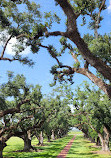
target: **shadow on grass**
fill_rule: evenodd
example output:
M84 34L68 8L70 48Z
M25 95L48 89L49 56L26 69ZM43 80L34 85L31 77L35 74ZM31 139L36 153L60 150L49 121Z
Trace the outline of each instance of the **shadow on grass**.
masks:
M18 155L14 156L8 155L8 157L3 157L6 158L56 158L58 156L52 156L50 153L48 154L49 153L45 154L39 155L36 153L31 153L33 154L29 154L25 155L27 154L23 154L16 156Z
M9 158L56 158L57 156L61 151L68 143L73 137L73 135L69 135L71 136L67 136L66 138L62 138L49 143L47 142L46 141L45 146L33 146L37 149L41 151L39 152L14 152L14 150L21 150L22 148L22 146L16 145L11 145L9 144L7 149L4 152L4 157Z

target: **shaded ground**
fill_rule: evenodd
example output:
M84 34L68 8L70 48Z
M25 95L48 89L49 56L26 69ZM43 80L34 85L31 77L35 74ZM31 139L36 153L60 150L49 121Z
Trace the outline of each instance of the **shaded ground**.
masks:
M104 155L102 154L107 155L109 155L107 154L111 155L111 152L106 152L101 150L99 151L93 151L91 152L95 154L99 154Z

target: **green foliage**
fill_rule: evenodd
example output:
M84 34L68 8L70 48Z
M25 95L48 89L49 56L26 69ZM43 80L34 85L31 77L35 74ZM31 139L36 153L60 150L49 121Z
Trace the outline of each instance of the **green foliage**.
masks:
M66 85L61 85L60 87L56 87L50 95L42 100L41 105L44 109L44 114L45 120L44 125L43 125L41 130L42 130L47 134L45 135L50 136L52 131L53 130L56 137L61 137L65 135L69 130L72 125L71 122L71 118L70 113L71 115L71 110L69 106L67 105L71 104L71 99L72 101L73 94L70 90L70 86ZM59 130L59 134L58 136L58 132Z
M51 56L51 57L56 58L58 55L57 50L51 45L49 45L48 50Z
M92 35L86 34L85 36L84 34L84 39L86 43L87 43L89 48L93 54L97 57L99 57L103 62L104 60L105 64L111 67L111 54L110 56L111 48L111 34L109 34L99 35L97 39L95 39ZM101 79L105 81L103 76L98 72L97 71L97 76L101 78Z
M111 35L109 34L110 35L104 34L106 35L100 36L99 35L98 39L93 39L89 44L89 48L91 49L91 53L92 51L96 56L100 58L107 64L111 66L111 58L110 54L111 50Z
M63 37L61 37L60 42L62 46L63 46L61 50L61 54L64 53L67 48L71 51L72 51L73 53L74 49L70 43L69 44L67 38Z
M44 18L46 19L45 26L46 26L50 29L51 28L53 23L56 22L59 24L60 24L60 20L61 20L57 14L56 13L52 14L51 11L47 13L46 11L44 14Z
M76 0L70 0L71 4L73 7L76 13L80 13L82 16L82 20L84 22L80 25L83 26L86 24L86 15L88 15L91 19L91 21L89 23L89 28L92 29L98 28L100 27L100 23L103 19L103 18L101 15L98 20L98 14L99 10L101 7L102 6L102 10L102 11L106 9L106 5L104 3L103 7L102 5L103 3L103 1L101 0L92 0L94 1L86 0L78 0L80 1ZM98 21L99 23L97 24L96 22Z
M110 122L111 118L110 107L111 102L107 96L103 94L102 94L100 90L97 90L93 88L91 89L89 85L86 83L85 83L82 88L84 90L81 90L80 86L76 91L74 100L76 100L73 103L75 107L75 112L73 113L77 114L82 112L84 114L79 115L78 114L76 118L74 118L75 124L81 124L80 128L85 130L85 128L87 128L88 134L92 137L97 135L96 132L99 133L103 134L103 127L106 126L107 126L108 129L111 130L110 128L111 120Z
M1 138L3 138L3 143L7 141L11 136L18 136L20 137L24 135L29 129L32 130L33 128L37 128L37 127L44 119L44 114L40 103L42 98L41 87L42 86L36 85L35 87L26 83L26 78L22 75L18 75L14 76L12 72L8 72L8 82L1 85L0 94L1 101L0 103L0 107L1 113L7 113L0 118L0 122L2 122L2 124L0 124L0 129L4 131L0 133ZM28 100L27 103L26 103L23 101L27 99ZM10 111L9 112L9 113L6 112Z
M80 62L76 62L78 63L74 63L73 66L77 68L81 67L80 66Z

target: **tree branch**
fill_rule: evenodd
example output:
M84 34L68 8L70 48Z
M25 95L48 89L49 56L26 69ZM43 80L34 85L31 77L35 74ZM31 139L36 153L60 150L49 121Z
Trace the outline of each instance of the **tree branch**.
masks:
M62 36L67 37L67 32L55 31L53 32L46 32L45 35L46 37L51 36L60 36L58 35Z
M74 74L75 72L83 75L87 77L95 84L102 90L106 93L104 94L107 94L111 99L111 86L110 86L104 82L99 78L96 76L91 72L87 69L85 68L71 68L71 70L68 69L63 71L57 71L57 74L61 74L63 76L70 74Z
M31 116L27 116L22 118L17 122L16 126L5 127L0 133L0 137L4 135L2 134L6 134L4 133L7 132L8 130L8 132L13 130L16 129L17 129L18 125L24 120L31 118L33 118L33 115L29 115Z
M63 10L67 17L68 21L68 25L69 29L67 30L68 32L68 37L71 41L75 43L82 56L84 59L85 60L92 66L97 69L97 71L101 73L105 78L111 81L111 68L107 65L100 59L91 53L88 47L88 46L80 36L80 35L77 28L76 21L76 16L74 12L74 10L71 6L67 0L60 0L62 1L56 0Z
M8 58L0 57L0 60L7 60L11 62L17 60L19 60L20 62L20 60L16 58L11 58L13 59Z
M95 38L98 38L98 34L97 30L99 25L99 21L101 12L106 0L103 0L101 5L99 9L99 10L96 21L95 26Z
M82 114L87 115L85 114L90 114L84 111L76 114L71 114L69 115L75 117L81 115Z
M77 58L77 55L76 57L75 53L72 52L71 54L76 63L80 62L79 61Z
M70 32L71 32L77 28L76 23L77 16L74 11L74 9L67 0L56 0L63 10L67 17L67 31Z
M12 36L11 34L10 36L7 40L3 49L2 54L1 52L1 57L0 58L3 58L5 51L9 41L11 40Z
M20 109L21 105L22 105L30 101L29 99L26 99L22 101L16 106L18 107L14 108L13 108L2 111L0 111L0 117L2 117L8 114L12 114L16 112L17 113L21 112L20 111Z

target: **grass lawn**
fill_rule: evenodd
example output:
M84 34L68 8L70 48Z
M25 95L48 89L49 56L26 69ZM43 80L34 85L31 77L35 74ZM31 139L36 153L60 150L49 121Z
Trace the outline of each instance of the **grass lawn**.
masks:
M56 158L57 156L60 152L67 144L71 139L72 139L73 135L68 135L68 136L54 141L49 143L45 139L44 145L46 146L39 147L41 146L36 146L37 142L38 143L37 139L33 139L32 141L32 145L35 145L33 146L40 150L40 152L16 152L14 151L21 150L23 149L23 140L17 137L13 137L8 140L7 144L8 146L4 149L3 156L7 158L9 157L18 158Z
M109 153L105 154L107 153L102 153L101 148L99 148L95 147L95 144L93 143L89 143L91 142L86 139L84 139L82 135L78 135L78 133L68 153L66 158L111 158L111 155Z
M8 140L7 144L8 146L4 149L3 156L7 158L11 157L12 158L56 158L57 156L60 152L67 144L73 137L75 133L76 135L77 133L76 139L75 139L73 144L67 156L67 158L105 158L111 158L111 155L99 155L91 152L93 151L100 150L91 146L95 145L84 139L80 132L71 132L68 136L60 139L58 139L50 143L48 143L45 139L44 145L45 143L45 145L41 147L35 145L38 143L37 139L33 139L32 141L32 145L41 151L39 152L15 152L23 149L23 140L17 137L13 137Z

